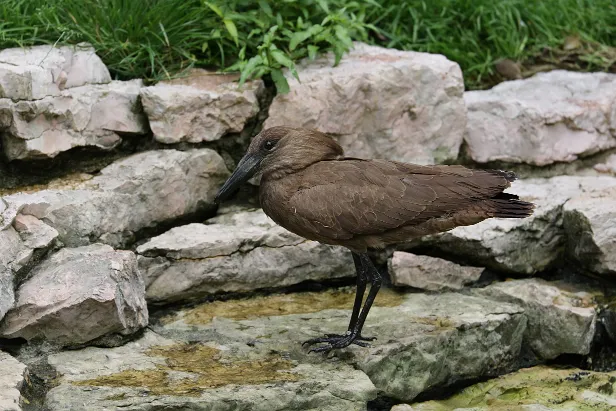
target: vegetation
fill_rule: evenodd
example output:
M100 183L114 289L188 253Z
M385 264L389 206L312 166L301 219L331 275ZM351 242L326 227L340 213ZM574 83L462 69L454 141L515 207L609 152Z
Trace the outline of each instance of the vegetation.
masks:
M288 87L280 69L286 67L294 71L294 61L306 57L314 58L319 52L332 50L338 60L350 48L353 39L389 47L443 54L462 65L468 88L478 88L494 73L494 62L502 58L534 63L554 51L558 56L568 35L579 41L573 64L584 70L616 70L616 3L612 0L318 0L3 0L0 5L0 48L39 44L74 43L85 41L92 43L117 79L139 77L153 80L174 75L191 66L242 71L242 79L270 74L279 90L284 92Z

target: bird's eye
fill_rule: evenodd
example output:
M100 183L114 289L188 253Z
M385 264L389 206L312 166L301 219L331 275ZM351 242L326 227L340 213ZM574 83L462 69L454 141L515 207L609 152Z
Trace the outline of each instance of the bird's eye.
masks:
M265 150L270 151L275 147L276 143L276 141L272 140L268 140L264 142L263 146L262 146Z

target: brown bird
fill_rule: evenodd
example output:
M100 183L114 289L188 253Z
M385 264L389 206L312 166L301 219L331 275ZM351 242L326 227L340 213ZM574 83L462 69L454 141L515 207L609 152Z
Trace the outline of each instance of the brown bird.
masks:
M263 131L255 137L235 170L219 191L216 201L221 201L229 197L240 185L259 172L262 176L259 191L260 202L265 213L279 225L300 236L323 243L347 247L352 253L357 275L357 292L347 333L343 335L328 334L324 337L307 340L305 344L326 343L310 351L326 351L351 345L368 346L366 341L375 339L362 336L361 332L368 313L381 285L381 277L367 253L368 249L381 249L388 245L402 243L421 236L446 231L458 226L472 225L490 217L523 218L532 214L535 205L520 200L515 195L502 193L516 177L513 173L496 170L474 170L456 165L423 166L384 160L370 160L345 157L341 146L327 135L314 130L284 127L273 127ZM368 280L372 286L362 308L362 303Z

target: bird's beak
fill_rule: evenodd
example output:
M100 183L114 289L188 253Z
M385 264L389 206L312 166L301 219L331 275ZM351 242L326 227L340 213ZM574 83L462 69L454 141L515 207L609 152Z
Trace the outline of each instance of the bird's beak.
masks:
M246 154L240 161L232 174L220 189L215 199L215 203L219 203L229 198L239 187L242 184L249 180L256 172L263 158L257 154Z

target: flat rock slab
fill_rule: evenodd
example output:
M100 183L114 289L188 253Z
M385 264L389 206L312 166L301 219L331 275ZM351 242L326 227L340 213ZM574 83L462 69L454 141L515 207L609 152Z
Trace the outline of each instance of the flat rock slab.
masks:
M67 181L65 187L13 194L2 198L7 207L0 216L0 228L11 225L19 214L36 216L58 231L58 239L68 246L74 247L99 242L121 247L134 240L134 234L142 229L185 216L213 206L213 201L217 191L229 174L221 157L211 149L193 149L185 151L168 150L150 151L134 155L118 161L103 169L100 174L86 181Z
M0 50L0 98L8 98L14 100L35 100L50 96L60 95L63 89L81 86L88 84L99 84L112 82L110 73L91 45L84 43L73 46L54 47L49 45L22 48L12 48Z
M396 251L388 262L389 272L393 285L398 286L409 286L422 289L434 291L453 290L458 290L479 280L484 269L480 267L463 266L444 259L404 252Z
M269 116L265 123L264 128L281 125L317 129L338 139L348 156L364 158L379 158L424 164L439 163L456 159L461 144L466 123L466 111L463 100L464 87L461 70L457 64L440 55L395 50L355 43L355 48L345 55L338 66L333 67L334 57L331 53L314 61L301 62L297 67L301 83L297 82L290 73L285 74L292 90L287 94L277 94L269 110Z
M217 84L213 81L209 83L195 81L191 82L187 79L183 79L187 85L162 83L141 89L141 100L155 139L162 143L170 144L182 142L196 143L219 140L224 134L241 132L248 120L257 115L259 111L258 97L264 90L263 82L259 80L247 83L240 89L236 83L229 82L221 84Z
M262 288L283 287L309 280L322 280L354 276L355 272L351 254L344 248L325 245L306 240L277 225L260 210L229 214L209 220L210 224L192 224L174 228L166 233L152 239L137 248L140 269L146 282L148 300L152 302L169 302L197 298L220 292L245 292Z
M594 177L561 176L545 179L532 179L515 181L507 191L519 195L521 199L535 203L536 207L533 216L523 219L502 219L492 218L471 226L459 227L442 234L427 237L421 240L422 244L435 247L446 253L460 257L478 266L483 266L502 271L528 275L545 270L560 262L565 252L567 241L566 229L563 225L563 207L568 200L580 196L587 196L592 192L616 186L616 178L605 176Z
M557 70L547 73L540 73L528 79L501 83L489 90L465 92L464 98L468 111L468 123L465 138L470 156L476 163L497 162L522 163L540 166L561 162L568 162L612 148L616 146L616 75L605 73L578 73Z
M474 289L472 294L506 302L513 303L523 308L528 320L528 324L525 335L525 343L540 360L547 360L555 358L562 354L574 354L587 355L590 351L592 342L595 335L598 306L597 300L601 300L603 295L598 291L562 282L548 282L544 280L534 278L496 283L482 289Z
M616 372L607 373L591 372L573 368L567 369L559 369L546 366L539 366L521 370L517 372L471 386L450 398L445 400L416 403L409 406L396 408L395 411L436 411L463 410L474 411L493 410L514 411L586 410L609 411L614 410L616 406Z
M115 251L108 245L92 245L87 247L73 248L64 248L34 268L29 277L19 288L15 307L8 312L0 327L0 336L7 338L41 339L63 345L79 345L110 334L129 335L148 325L148 312L145 300L145 288L137 269L136 255L129 251Z
M566 203L564 207L564 223L567 229L568 239L568 255L578 262L583 268L599 275L616 276L616 188L605 188L607 189L594 192L584 196L579 196Z
M0 351L0 410L7 411L22 411L20 390L25 382L27 371L26 366L11 356L7 353Z
M0 100L0 124L7 130L1 135L5 154L9 160L26 159L52 158L72 148L90 146L102 149L111 149L122 141L121 134L146 134L149 130L146 118L142 111L139 100L139 93L142 86L142 80L116 81L100 85L87 85L62 91L60 95L47 97L38 100L14 102L8 99Z

